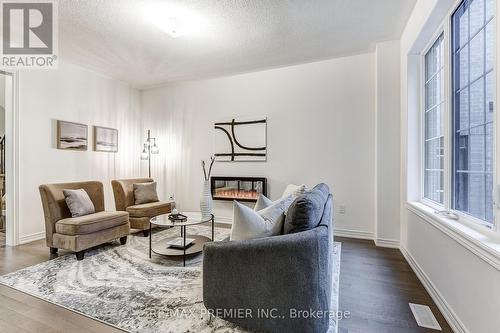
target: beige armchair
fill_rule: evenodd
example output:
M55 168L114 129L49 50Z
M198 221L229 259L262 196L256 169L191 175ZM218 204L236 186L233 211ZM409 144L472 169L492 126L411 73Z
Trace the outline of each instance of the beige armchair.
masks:
M172 206L170 202L157 202L135 205L133 184L153 182L153 179L147 178L141 178L139 179L131 179L113 180L112 185L114 194L116 210L119 211L127 211L130 215L130 225L132 229L138 229L142 230L145 237L149 236L150 220L151 218L159 215L171 213Z
M75 252L78 260L83 260L85 250L105 243L116 239L120 239L121 244L125 244L130 231L129 222L129 214L125 212L108 212L104 211L104 198L103 183L96 181L90 181L86 182L81 182L43 185L39 186L45 219L46 239L46 243L50 250L50 254L57 254L58 249L63 249ZM95 213L83 216L73 218L65 201L63 189L84 189L88 194L95 207Z

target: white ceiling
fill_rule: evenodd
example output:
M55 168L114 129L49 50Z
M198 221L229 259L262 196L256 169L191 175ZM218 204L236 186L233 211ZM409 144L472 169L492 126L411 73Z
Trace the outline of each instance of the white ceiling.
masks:
M375 42L399 38L416 0L200 0L169 1L147 0L60 0L59 5L59 52L63 59L79 64L141 88L178 80L197 79L245 72L312 61L365 52L370 50ZM204 20L205 24L203 31L180 37L173 38L153 24L143 13L145 8L159 2L164 3L176 2Z

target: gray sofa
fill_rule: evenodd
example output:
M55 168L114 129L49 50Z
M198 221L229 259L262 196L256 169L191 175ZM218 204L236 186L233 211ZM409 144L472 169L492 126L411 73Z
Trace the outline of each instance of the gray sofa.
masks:
M332 219L333 203L328 187L324 184L320 184L311 191L297 198L288 211L283 235L251 240L215 242L205 244L203 264L203 298L206 308L213 314L249 329L261 332L327 332L329 325L332 280L333 238L333 223ZM321 313L323 318L314 318L298 315L300 311ZM311 198L312 191L316 194ZM297 224L293 219L300 220ZM304 225L304 217L307 221Z

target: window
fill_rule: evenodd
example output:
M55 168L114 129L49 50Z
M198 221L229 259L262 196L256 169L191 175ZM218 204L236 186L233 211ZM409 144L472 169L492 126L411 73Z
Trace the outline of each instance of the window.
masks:
M458 211L464 212L489 223L493 223L493 203L492 199L493 183L493 146L494 84L493 59L494 47L493 32L494 26L492 22L493 16L494 2L486 0L463 1L452 17L452 78L453 100L452 104L453 130L454 134L453 139L453 208Z
M461 217L480 222L491 227L494 223L493 194L495 165L494 166L495 101L496 89L494 65L495 57L495 29L494 22L495 0L463 0L447 18L452 21L450 30L445 23L440 36L433 40L423 57L423 131L422 135L423 167L423 198L441 206L446 210L452 210Z
M425 112L424 117L425 131L424 135L425 139L424 148L424 197L433 201L444 204L444 125L443 119L444 99L444 77L443 73L444 65L443 35L441 35L430 49L425 56Z

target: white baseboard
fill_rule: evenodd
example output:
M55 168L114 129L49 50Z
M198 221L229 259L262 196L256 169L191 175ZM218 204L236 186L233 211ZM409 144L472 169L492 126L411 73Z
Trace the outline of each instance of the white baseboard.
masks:
M400 250L406 260L436 304L450 326L454 333L469 333L461 321L429 278L423 270L407 250L402 247L401 246Z
M352 230L344 229L334 229L334 236L362 239L372 240L375 238L374 237L373 233L361 231Z
M373 241L375 242L376 246L381 247L400 249L400 244L399 240L387 239L381 238L377 238Z
M232 224L232 219L231 217L217 216L215 218L215 222L217 223L228 224Z
M31 234L27 235L21 236L19 238L19 244L24 244L39 240L45 238L45 232L40 232Z

